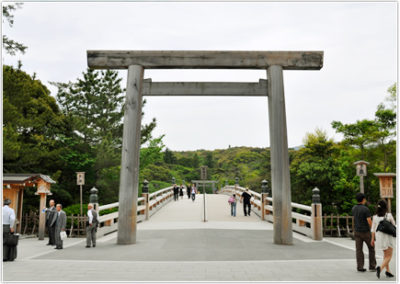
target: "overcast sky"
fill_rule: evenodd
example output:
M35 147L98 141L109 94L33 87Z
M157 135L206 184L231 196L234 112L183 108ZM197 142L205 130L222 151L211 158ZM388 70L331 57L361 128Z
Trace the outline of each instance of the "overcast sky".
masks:
M49 81L67 82L76 80L87 67L86 49L179 50L324 50L324 67L319 71L284 71L288 137L289 146L301 145L306 132L312 132L318 127L327 131L331 138L340 139L329 124L334 120L351 123L364 118L372 119L377 106L385 97L387 88L395 82L397 77L397 3L318 3L314 2L294 3L253 2L249 3L226 2L216 3L207 2L181 3L140 2L123 3L26 3L15 14L15 23L13 29L3 24L3 32L13 39L24 43L28 48L26 54L12 57L6 55L2 63L15 65L18 59L22 60L24 70L32 75L35 71L38 78L49 87L54 95L56 90L48 85ZM197 97L151 97L146 100L144 123L156 117L157 127L154 132L155 136L165 134L164 144L172 150L218 149L233 146L269 147L269 136L267 98ZM261 78L266 78L266 71L256 70L147 70L144 77L159 81L257 81ZM126 70L120 72L125 84Z

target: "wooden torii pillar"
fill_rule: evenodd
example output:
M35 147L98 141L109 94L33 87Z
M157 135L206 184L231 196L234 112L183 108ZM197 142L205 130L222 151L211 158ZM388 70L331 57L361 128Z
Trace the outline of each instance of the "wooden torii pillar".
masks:
M123 51L87 50L88 66L95 69L128 69L128 74L124 120L121 170L120 179L119 201L118 244L132 244L136 242L136 225L139 166L140 134L142 101L143 89L149 94L170 95L241 95L247 96L252 92L254 96L256 91L251 92L251 87L242 84L243 91L235 91L234 83L199 83L193 82L187 83L161 83L165 86L170 84L170 88L163 90L162 86L151 82L143 83L144 69L263 69L267 71L267 82L270 131L271 171L274 212L274 244L292 244L291 194L285 104L283 82L283 70L320 70L323 65L323 51L174 51L170 50L160 51L122 50Z

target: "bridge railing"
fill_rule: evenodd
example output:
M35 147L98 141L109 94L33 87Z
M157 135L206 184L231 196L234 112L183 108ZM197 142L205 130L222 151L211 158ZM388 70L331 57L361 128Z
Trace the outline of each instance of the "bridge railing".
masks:
M322 209L320 203L309 206L293 202L291 203L292 211L291 213L292 217L292 225L293 231L306 235L313 239L318 240L322 240ZM265 194L261 194L250 189L249 192L252 195L251 204L252 211L262 219L270 222L274 222L273 213L273 199ZM219 192L231 194L235 193L239 198L246 188L236 185L234 186L224 186ZM264 203L262 197L264 196Z
M145 193L142 194L143 196L137 199L138 204L137 209L137 221L140 222L151 216L155 213L172 199L173 195L173 191L172 187L168 187L149 194ZM104 235L117 230L118 215L118 211L106 214L99 217L99 224L98 235ZM99 206L98 211L99 215L103 210L118 208L119 206L119 202Z

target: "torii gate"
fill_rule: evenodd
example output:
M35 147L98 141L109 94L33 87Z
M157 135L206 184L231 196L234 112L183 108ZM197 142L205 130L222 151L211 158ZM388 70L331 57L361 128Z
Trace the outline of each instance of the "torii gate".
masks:
M291 193L285 104L283 78L283 70L320 70L323 65L323 51L171 51L142 51L138 50L114 51L87 50L88 67L95 69L128 69L128 73L124 117L122 155L120 179L119 199L118 244L136 244L136 227L139 167L140 137L142 105L142 95L225 96L229 95L242 96L268 96L268 101L270 136L272 194L274 209L273 215L274 239L274 244L292 244ZM259 83L212 83L190 82L154 83L143 79L145 69L265 69L267 73L267 82L261 79Z

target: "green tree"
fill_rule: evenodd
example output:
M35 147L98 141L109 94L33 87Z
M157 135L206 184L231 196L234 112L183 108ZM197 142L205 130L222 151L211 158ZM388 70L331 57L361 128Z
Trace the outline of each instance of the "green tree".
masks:
M295 152L290 166L293 201L304 204L311 204L312 189L317 186L320 190L321 200L324 209L324 213L338 213L334 208L332 203L336 203L340 206L339 210L347 211L349 205L344 202L353 200L356 188L352 180L354 173L349 183L348 169L354 170L352 162L340 160L340 151L332 140L328 138L326 132L318 129L313 133L307 133L304 142L304 147Z
M172 164L176 163L177 160L175 156L172 151L171 151L167 148L166 147L164 154L164 162L167 164Z
M344 124L338 121L334 121L331 123L332 127L336 130L337 133L342 133L344 137L343 142L349 145L356 146L360 151L361 155L361 159L365 159L366 153L366 147L371 144L375 142L375 135L377 131L377 126L374 120L362 119L364 120L357 120L356 123L350 124Z
M21 43L20 43L9 38L7 35L3 34L3 47L8 54L12 55L16 55L17 52L20 52L24 54L27 47ZM4 18L8 23L11 28L12 27L14 23L14 15L13 13L17 10L15 9L21 8L22 4L23 3L15 3L13 4L3 5L2 9L3 19L3 24L4 22Z
M207 152L206 157L205 165L209 167L210 168L214 168L214 163L213 156L212 152Z
M194 153L192 157L192 167L196 169L198 169L200 164L200 162L199 155L196 153Z
M3 130L4 138L3 151L4 172L52 172L52 169L60 165L59 157L60 152L58 136L64 131L64 118L58 107L54 98L50 95L50 91L38 80L34 79L24 71L5 65L3 68Z
M88 68L87 71L82 73L83 78L78 78L76 83L51 83L58 88L57 99L64 113L69 116L74 123L77 131L83 135L85 143L89 143L93 145L100 143L103 138L110 134L109 138L113 139L116 144L120 144L122 135L122 118L123 114L121 109L123 100L123 90L120 85L122 79L118 77L118 73L112 70L98 71Z

